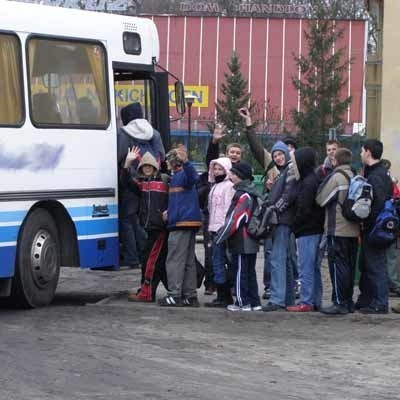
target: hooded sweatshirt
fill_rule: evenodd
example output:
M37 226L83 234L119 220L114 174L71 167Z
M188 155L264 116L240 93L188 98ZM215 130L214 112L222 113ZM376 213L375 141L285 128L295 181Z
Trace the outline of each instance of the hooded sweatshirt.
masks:
M146 119L141 118L132 120L126 125L119 129L117 137L118 151L118 162L120 166L125 159L128 149L134 147L139 147L141 157L147 152L150 152L155 158L158 163L164 160L165 156L165 150L159 132L154 129Z
M127 185L132 191L138 195L139 201L139 208L138 210L140 223L144 229L148 231L153 230L161 230L166 229L165 223L162 217L163 212L167 210L168 206L168 178L165 174L160 174L158 164L156 160L150 152L146 152L141 159L138 165L136 160L137 169L135 173L125 169L125 177ZM143 165L151 165L155 170L152 176L145 176L142 172Z
M211 232L216 232L224 225L226 214L230 206L235 191L233 188L233 184L230 180L230 171L232 164L229 158L225 157L222 157L211 161L208 175L210 184L212 185L208 197L209 225L208 230ZM224 168L226 176L222 182L216 183L214 172L214 166L216 163Z
M319 183L315 170L316 158L315 151L310 147L306 147L296 150L291 156L292 162L296 180L299 182L297 194L295 202L295 214L293 227L293 231L297 237L311 235L322 234L324 227L324 210L316 203L315 199Z

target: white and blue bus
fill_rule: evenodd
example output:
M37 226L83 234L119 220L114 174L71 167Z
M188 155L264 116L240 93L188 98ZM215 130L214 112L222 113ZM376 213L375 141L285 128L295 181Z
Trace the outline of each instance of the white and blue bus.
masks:
M0 297L11 296L12 300L25 307L37 307L50 303L54 296L61 266L80 266L86 268L118 266L118 192L116 139L119 111L115 101L119 85L128 83L138 90L145 116L161 133L167 149L169 137L168 76L166 72L155 72L155 65L159 55L159 42L156 28L152 20L0 0ZM178 85L177 102L184 108L182 85Z

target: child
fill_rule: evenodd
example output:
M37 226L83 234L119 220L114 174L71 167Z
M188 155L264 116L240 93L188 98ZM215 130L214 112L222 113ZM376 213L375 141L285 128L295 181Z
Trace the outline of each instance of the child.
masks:
M230 178L230 170L232 166L231 160L225 156L211 161L209 169L209 181L212 185L208 198L208 204L209 222L208 229L210 234L209 237L211 241L215 238L217 232L224 224L226 215L231 203L234 193L233 184ZM230 286L226 274L226 249L225 242L218 244L213 243L211 248L213 273L214 279L217 289L217 298L210 303L204 304L209 307L225 307L233 302L230 290Z
M171 168L173 173L170 184L168 204L168 228L169 232L168 245L168 254L166 264L168 283L168 295L159 301L159 305L164 306L175 307L179 306L198 307L199 303L197 297L197 282L195 258L195 235L197 230L201 225L201 217L198 196L195 185L199 178L195 169L189 161L186 148L180 146L167 154L167 163Z
M138 194L139 198L139 220L141 225L145 230L147 234L147 240L142 257L142 272L141 287L137 293L129 294L128 301L141 302L154 302L156 297L156 291L159 283L161 280L167 289L167 281L165 268L165 264L167 252L167 232L163 215L168 206L168 175L160 174L157 161L150 152L146 152L140 160L140 148L134 147L128 153L124 167L124 178L129 188ZM132 176L131 169L132 163L138 163L136 176Z
M236 284L236 294L237 298L235 304L228 305L227 309L230 311L260 311L262 310L258 293L258 288L255 268L256 264L256 255L258 251L258 241L249 236L247 230L247 225L251 216L254 205L254 199L259 195L255 187L251 180L253 180L251 166L244 162L240 162L231 167L231 179L234 184L234 188L236 191L227 214L224 226L218 232L215 242L217 246L228 239L228 247L230 248L234 261L237 265Z

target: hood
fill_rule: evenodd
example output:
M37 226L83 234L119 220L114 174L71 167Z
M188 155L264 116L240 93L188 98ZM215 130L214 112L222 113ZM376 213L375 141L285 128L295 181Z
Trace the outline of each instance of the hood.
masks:
M150 141L153 137L153 129L150 123L145 119L137 119L130 121L127 125L123 126L124 131L130 136L135 139L143 141Z
M330 157L326 157L323 164L325 168L332 170L335 168L332 164L330 159L328 158Z
M254 184L254 183L247 179L240 182L239 182L233 186L236 191L243 191L249 193L251 196L256 197L260 197L260 193Z
M310 147L304 147L295 151L291 156L292 161L296 180L299 180L303 178L314 171L316 164L316 155L314 149Z
M210 183L215 183L215 178L213 170L214 165L217 164L221 165L224 169L227 176L226 176L225 180L229 180L230 174L231 176L230 170L232 166L231 160L227 157L220 157L220 158L212 160L209 166L208 179Z
M155 158L150 152L146 152L141 159L141 160L137 168L137 171L140 172L140 169L145 165L149 165L153 166L156 170L157 173L159 170L159 166L156 159Z
M289 162L290 159L289 150L287 146L284 142L280 141L277 141L273 146L271 150L271 156L273 160L273 155L275 151L280 151L284 153L285 155L286 163Z

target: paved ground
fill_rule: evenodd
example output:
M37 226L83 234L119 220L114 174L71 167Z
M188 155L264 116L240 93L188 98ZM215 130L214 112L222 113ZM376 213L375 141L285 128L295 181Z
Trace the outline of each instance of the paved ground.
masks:
M119 271L88 271L65 269L62 274L58 294L54 304L47 308L27 311L0 309L0 399L14 400L109 399L125 400L142 399L158 400L195 399L256 399L280 400L285 399L361 400L400 399L399 388L400 315L368 316L357 314L331 318L315 313L297 315L284 312L231 314L224 310L196 309L164 309L154 305L131 304L126 301L126 291L138 284L139 275L137 271L123 269ZM261 269L261 258L257 266Z

